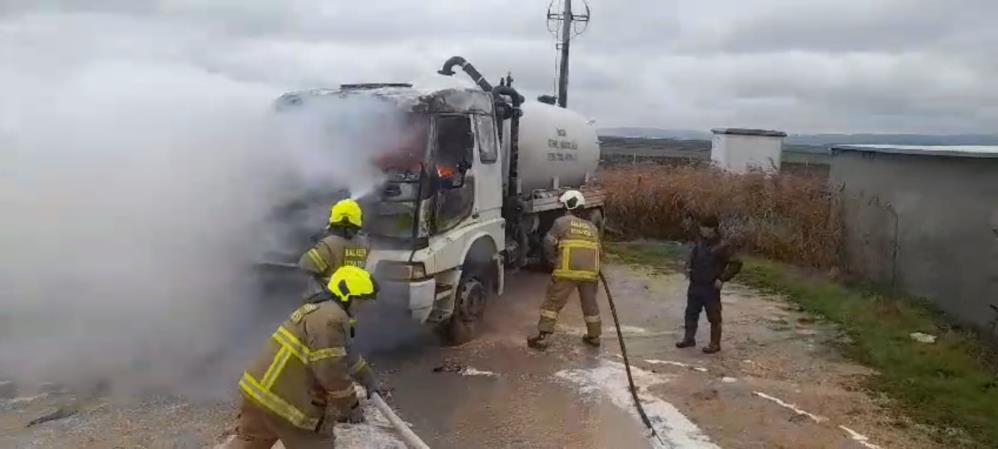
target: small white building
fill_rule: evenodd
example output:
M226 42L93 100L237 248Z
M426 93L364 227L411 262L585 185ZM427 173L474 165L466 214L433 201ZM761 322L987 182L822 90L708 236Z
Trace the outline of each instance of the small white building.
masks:
M711 160L717 166L725 170L737 173L745 173L753 169L774 173L780 171L783 140L788 135L780 131L756 129L726 128L712 129L714 135L712 141Z

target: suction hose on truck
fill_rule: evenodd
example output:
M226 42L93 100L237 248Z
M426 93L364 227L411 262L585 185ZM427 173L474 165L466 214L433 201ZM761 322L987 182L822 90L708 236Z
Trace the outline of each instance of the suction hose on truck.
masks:
M636 385L634 384L624 339L622 333L613 297L605 277L601 270L599 276L604 288L613 318L624 364L630 392L639 415L643 423L650 431L652 436L664 444L643 408L637 393Z

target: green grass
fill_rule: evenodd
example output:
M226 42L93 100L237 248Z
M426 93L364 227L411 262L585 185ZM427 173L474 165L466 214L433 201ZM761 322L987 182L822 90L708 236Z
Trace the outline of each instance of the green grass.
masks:
M847 356L880 372L868 380L867 388L886 394L898 411L920 423L929 425L943 447L998 448L998 375L982 348L981 339L971 332L959 330L947 323L944 317L925 302L898 295L886 294L873 288L846 286L783 264L749 258L735 281L760 289L784 295L808 311L838 324L855 342L842 348ZM612 258L621 262L672 268L685 252L680 245L643 242L639 244L613 243L608 246ZM936 344L920 344L910 338L911 332L922 332L939 336Z

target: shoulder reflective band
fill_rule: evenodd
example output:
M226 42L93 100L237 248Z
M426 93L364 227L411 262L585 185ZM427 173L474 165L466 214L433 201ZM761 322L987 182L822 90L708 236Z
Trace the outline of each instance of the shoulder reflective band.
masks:
M315 248L308 250L307 254L313 263L320 271L326 271L329 267L328 263L324 260Z
M295 335L282 326L272 336L276 342L286 349L303 363L319 361L328 358L343 357L347 354L345 348L341 347L335 347L325 348L314 351L309 348L300 341Z
M244 374L239 384L242 391L253 400L263 407L288 421L295 426L302 429L314 431L318 425L318 418L311 418L306 415L295 407L259 384L248 372Z

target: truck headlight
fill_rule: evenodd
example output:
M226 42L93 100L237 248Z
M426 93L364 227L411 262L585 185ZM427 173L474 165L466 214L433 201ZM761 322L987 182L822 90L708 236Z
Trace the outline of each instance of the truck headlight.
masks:
M411 263L390 261L381 261L376 270L378 277L389 280L418 280L427 278L425 266L422 262L415 262Z

